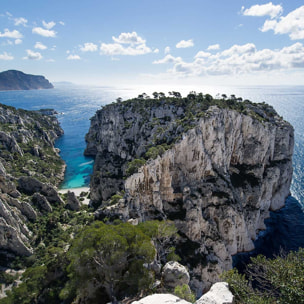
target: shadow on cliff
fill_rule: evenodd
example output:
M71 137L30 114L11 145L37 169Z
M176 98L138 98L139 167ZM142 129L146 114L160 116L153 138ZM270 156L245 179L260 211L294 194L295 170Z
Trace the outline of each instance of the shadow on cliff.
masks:
M290 196L286 199L285 207L270 214L270 218L266 219L265 222L267 229L261 232L258 239L255 242L255 250L249 253L244 253L238 254L233 257L233 266L242 272L244 270L244 266L250 261L250 257L254 257L260 254L262 254L269 258L279 254L282 249L284 252L295 251L300 248L304 248L304 213L301 205L294 197Z

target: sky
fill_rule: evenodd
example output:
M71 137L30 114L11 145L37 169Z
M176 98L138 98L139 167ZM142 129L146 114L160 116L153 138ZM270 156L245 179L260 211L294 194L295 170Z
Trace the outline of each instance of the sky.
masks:
M304 85L304 2L296 0L267 1L249 0L152 0L81 0L1 0L0 5L0 71L12 69L20 70L26 73L43 75L52 82L66 81L81 84L108 86L158 84L173 84L250 85Z

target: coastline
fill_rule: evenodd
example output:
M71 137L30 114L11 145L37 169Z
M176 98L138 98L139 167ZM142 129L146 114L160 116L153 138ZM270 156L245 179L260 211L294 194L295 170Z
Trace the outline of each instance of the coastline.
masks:
M58 192L62 194L64 194L68 192L74 192L74 193L78 198L82 192L90 192L90 187L80 187L78 188L70 188L60 189ZM87 196L89 195L87 195L81 203L87 205L89 204L90 200Z

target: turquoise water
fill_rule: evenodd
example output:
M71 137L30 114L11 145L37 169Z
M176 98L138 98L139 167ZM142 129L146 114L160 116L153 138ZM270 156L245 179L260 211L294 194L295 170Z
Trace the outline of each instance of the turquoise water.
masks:
M49 90L18 91L0 92L0 103L28 110L37 110L43 108L53 108L59 113L58 119L65 134L56 141L55 146L61 150L60 155L67 165L64 182L62 183L61 188L75 188L85 186L89 186L90 178L93 168L94 160L83 155L86 144L84 139L90 125L90 119L101 106L114 101L118 97L127 98L133 96L131 91L127 89L99 88L78 87L73 85L57 85L55 89Z

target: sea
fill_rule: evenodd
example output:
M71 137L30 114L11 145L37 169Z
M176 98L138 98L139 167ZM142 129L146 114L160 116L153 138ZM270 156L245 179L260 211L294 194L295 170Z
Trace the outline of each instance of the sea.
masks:
M105 105L116 101L118 97L125 99L135 97L144 92L150 95L155 91L167 93L172 90L181 92L185 96L191 91L200 92L214 96L224 94L228 96L233 95L256 102L265 102L273 106L281 116L292 124L295 130L295 144L293 160L294 173L291 188L291 196L287 198L285 207L278 211L272 212L270 218L266 220L267 229L261 232L255 242L256 250L250 253L239 254L234 257L234 265L241 269L243 264L248 262L249 258L260 253L270 257L282 251L296 250L300 247L304 247L304 124L304 86L216 86L176 87L160 88L147 86L135 87L123 87L83 86L66 83L55 83L55 88L47 90L15 91L0 92L0 103L28 110L37 110L47 108L56 109L58 119L65 134L55 142L55 146L61 150L60 154L67 166L64 180L60 188L75 188L89 186L94 163L94 159L83 155L86 145L85 136L90 126L90 119L96 111Z

